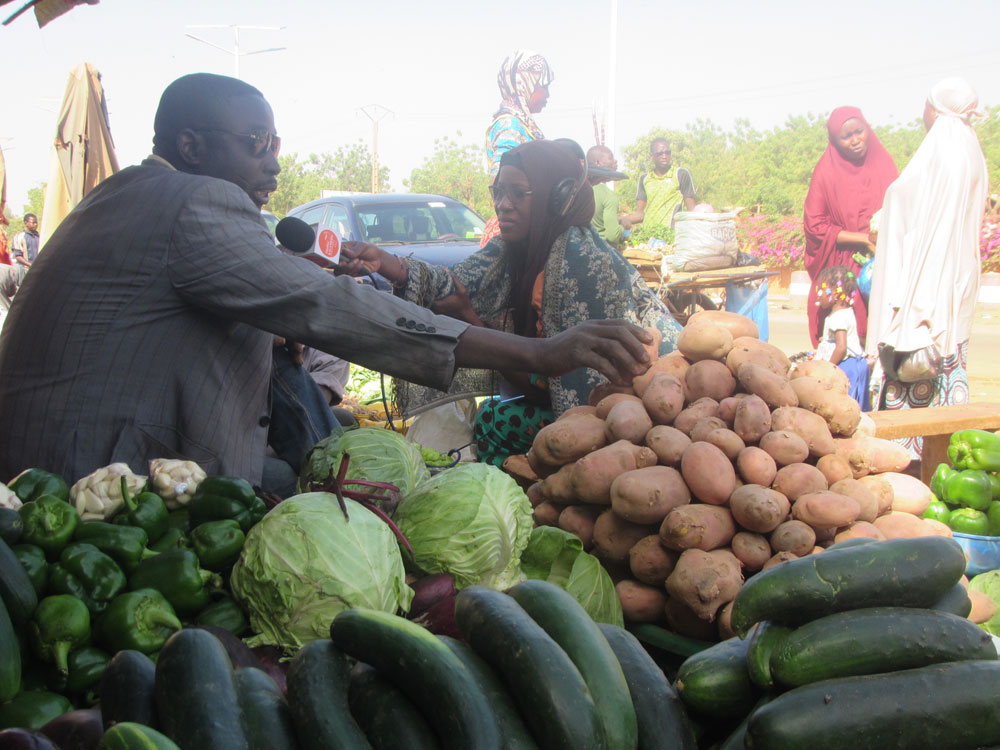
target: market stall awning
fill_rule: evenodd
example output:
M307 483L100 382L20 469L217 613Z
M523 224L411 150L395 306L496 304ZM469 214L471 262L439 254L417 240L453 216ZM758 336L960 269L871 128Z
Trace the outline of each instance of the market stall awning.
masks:
M30 8L34 8L34 12L39 29L52 20L62 15L77 6L82 4L95 5L100 0L29 0L22 4L8 17L3 21L3 25L8 25L18 17ZM12 0L0 0L0 6L7 4Z

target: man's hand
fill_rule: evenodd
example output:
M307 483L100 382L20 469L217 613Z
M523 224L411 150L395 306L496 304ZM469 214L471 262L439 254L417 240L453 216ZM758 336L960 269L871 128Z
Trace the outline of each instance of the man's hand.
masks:
M541 374L561 375L581 367L593 368L616 384L625 385L631 384L633 377L646 371L651 363L645 346L654 340L648 331L622 320L604 320L581 323L551 338L536 340L543 344L540 365L532 370Z
M363 276L380 271L385 252L375 245L359 241L346 241L341 244L340 258L336 268L337 274L347 274L353 276Z
M300 343L287 341L284 337L274 335L274 347L283 347L288 351L295 365L301 367L304 363L304 345Z

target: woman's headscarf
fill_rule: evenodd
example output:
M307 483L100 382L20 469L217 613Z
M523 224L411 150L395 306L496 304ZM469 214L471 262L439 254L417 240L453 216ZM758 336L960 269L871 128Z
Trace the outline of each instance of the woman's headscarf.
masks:
M530 335L534 325L530 301L533 284L548 259L550 250L555 240L571 226L589 226L595 209L593 190L586 178L586 167L570 147L556 141L537 140L523 144L505 153L501 159L500 166L513 166L522 170L527 177L531 190L531 217L528 236L524 243L510 244L511 305L514 309L515 331L522 335ZM573 196L566 210L559 216L553 216L550 211L551 195L554 187L567 178L575 181Z
M518 116L535 139L542 139L542 132L536 124L528 107L530 97L537 88L549 86L554 77L552 71L544 57L531 50L516 50L502 62L497 79L501 100L500 107L494 115L494 119L506 111Z
M957 117L968 122L971 115L979 115L978 109L978 94L965 79L957 77L943 79L932 88L927 101L939 115Z

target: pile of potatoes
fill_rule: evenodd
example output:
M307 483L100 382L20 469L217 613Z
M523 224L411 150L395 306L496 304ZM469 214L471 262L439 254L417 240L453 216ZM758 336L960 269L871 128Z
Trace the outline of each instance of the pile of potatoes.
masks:
M628 621L665 624L678 633L704 639L729 638L728 611L746 576L795 557L817 553L833 542L860 536L879 539L952 533L944 524L920 518L933 496L919 480L902 472L911 460L906 451L895 443L873 437L873 425L848 394L848 380L841 370L827 362L809 360L794 367L779 348L759 340L755 322L733 313L708 311L694 314L678 339L678 350L659 359L627 389L604 386L593 394L590 405L573 408L539 431L527 456L510 458L505 467L524 482L537 524L558 526L577 535L612 575Z

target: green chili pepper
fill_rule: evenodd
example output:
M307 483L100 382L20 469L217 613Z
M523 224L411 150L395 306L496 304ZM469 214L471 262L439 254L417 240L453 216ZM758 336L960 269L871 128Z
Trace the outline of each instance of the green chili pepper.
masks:
M79 525L74 534L74 541L85 542L93 545L114 559L126 573L135 569L141 560L156 554L146 548L148 538L146 533L142 528L125 525L119 525L98 521L87 521Z
M72 694L83 693L96 685L100 680L111 657L107 652L95 647L86 647L73 651L68 658L69 673L65 686L65 690Z
M11 548L14 553L27 573L37 596L41 597L45 590L48 573L48 563L43 549L35 545L29 544L18 544Z
M7 484L8 488L15 492L23 503L35 500L43 496L54 496L64 501L69 499L69 488L63 478L55 474L39 469L26 469Z
M246 615L240 606L232 597L226 595L206 606L197 616L194 622L198 625L214 626L223 628L240 637L246 630L248 626Z
M221 577L199 567L198 557L189 549L172 549L142 561L130 577L130 589L151 588L160 591L173 607L176 613L182 617L192 617L209 603L211 592L221 587Z
M74 507L64 500L52 495L47 495L23 504L19 511L23 523L22 542L36 545L42 548L49 559L57 559L62 550L70 541L80 519Z
M245 540L245 536L237 521L230 519L202 523L191 532L190 537L193 549L199 560L201 566L210 570L219 570L233 564L239 556Z
M263 500L256 495L251 485L246 480L218 476L205 478L198 486L188 506L192 527L208 521L228 519L236 520L245 533L266 514L267 508Z
M176 528L170 528L164 533L156 543L150 545L150 549L155 552L161 553L173 549L190 549L190 541L184 532Z
M957 505L982 511L988 508L992 498L992 485L986 472L982 470L970 469L963 469L954 473L945 481L944 490L947 502L953 505Z
M71 650L86 645L90 637L90 613L83 601L73 595L52 595L40 601L29 625L29 635L34 652L39 659L56 665L61 673L68 674L68 656Z
M152 543L158 540L168 528L168 512L164 502L157 493L146 491L133 496L129 493L126 479L123 475L121 479L121 487L124 503L122 510L114 517L113 523L142 529L147 534L147 543Z
M137 650L147 654L159 651L171 634L181 629L182 625L173 608L161 592L151 588L140 588L117 596L110 604L101 621L100 634L102 642L114 652L125 650Z
M949 442L948 455L950 461L956 469L978 469L995 472L1000 470L1000 436L984 430L969 429L957 432L952 435Z
M16 727L37 730L41 728L57 717L72 710L73 706L66 697L57 693L43 690L22 691L10 701L0 705L0 729Z
M59 562L51 565L49 571L48 586L50 591L61 594L70 594L77 597L83 601L92 614L99 614L105 610L109 602L126 587L126 576L114 560L95 546L84 542L76 542L66 547L60 556Z
M947 463L940 463L935 470L933 474L929 485L932 492L937 499L947 502L945 494L945 484L948 478L957 472Z

